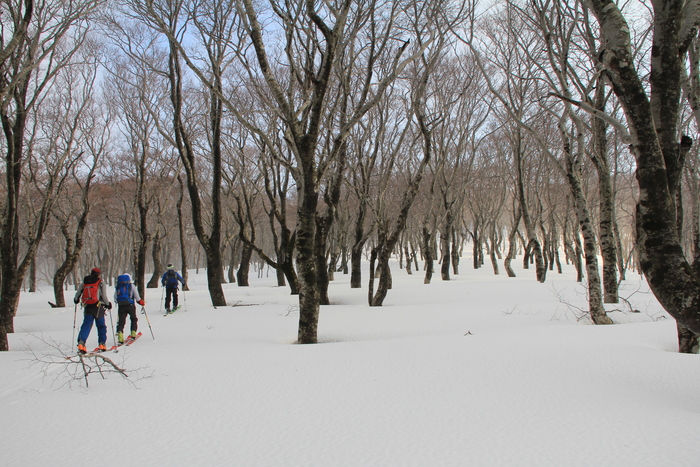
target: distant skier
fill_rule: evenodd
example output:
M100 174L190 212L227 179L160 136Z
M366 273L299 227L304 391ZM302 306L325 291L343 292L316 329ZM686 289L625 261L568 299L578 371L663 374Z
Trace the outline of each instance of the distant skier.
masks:
M76 305L82 301L84 309L84 319L78 337L78 351L83 354L87 353L87 349L85 345L91 331L93 322L95 323L98 331L99 352L107 350L106 346L107 334L107 327L105 321L105 309L111 309L112 305L109 301L105 282L100 279L101 273L100 268L93 268L90 273L79 286L74 299Z
M165 287L166 294L165 303L165 307L166 313L170 313L178 308L178 287L180 282L185 288L185 283L183 278L178 272L174 270L174 266L171 264L167 264L167 270L163 275L161 279L162 286ZM172 310L170 307L172 297Z
M114 297L115 302L119 305L118 310L117 339L120 344L124 342L124 336L123 332L126 322L127 314L130 318L130 334L131 338L136 338L138 327L138 321L135 303L144 306L145 302L140 296L136 286L132 283L132 279L130 275L126 273L118 276Z

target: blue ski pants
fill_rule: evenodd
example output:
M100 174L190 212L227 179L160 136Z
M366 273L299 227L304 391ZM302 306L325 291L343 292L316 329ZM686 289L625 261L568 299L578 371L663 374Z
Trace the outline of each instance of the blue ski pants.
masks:
M98 342L101 344L105 344L107 340L107 328L104 314L99 318L95 318L94 314L84 313L84 318L78 337L78 342L86 342L92 329L93 322L95 323L98 331Z

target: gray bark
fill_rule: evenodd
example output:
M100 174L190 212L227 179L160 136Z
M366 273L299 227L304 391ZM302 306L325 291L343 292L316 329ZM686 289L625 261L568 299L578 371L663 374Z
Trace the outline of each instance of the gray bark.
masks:
M601 25L603 46L600 56L601 61L626 114L632 140L630 148L637 161L637 180L640 192L636 213L637 241L639 264L659 302L679 323L695 333L700 333L700 281L683 253L677 228L674 178L684 146L689 147L692 142L688 137L678 140L678 128L680 101L681 62L685 56L681 32L684 16L683 1L661 0L654 5L654 28L651 64L651 97L647 96L646 89L634 64L628 25L615 3L609 0L587 0Z

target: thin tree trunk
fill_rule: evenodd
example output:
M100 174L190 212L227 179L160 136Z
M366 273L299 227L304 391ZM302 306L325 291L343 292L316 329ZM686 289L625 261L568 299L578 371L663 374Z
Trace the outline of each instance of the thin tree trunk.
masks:
M441 255L442 260L441 269L441 279L444 281L450 281L451 245L453 225L453 217L448 208L442 233L440 237Z
M613 227L614 221L614 196L608 161L607 126L603 120L593 116L592 122L594 145L594 150L591 154L598 176L600 203L599 213L600 217L599 224L601 257L603 262L603 275L604 303L618 303L617 254ZM605 110L605 97L606 89L602 77L598 82L595 99L596 108L602 112Z
M535 228L530 213L525 194L525 187L523 178L522 145L520 131L518 130L516 147L514 149L515 162L518 199L526 232L528 239L528 248L535 260L536 275L537 280L542 283L546 281L546 266L543 259L543 255L541 246L536 234Z
M509 278L510 277L517 277L511 266L511 261L515 258L516 254L516 246L518 230L518 226L522 217L522 213L520 209L517 209L514 217L514 221L509 236L509 247L508 252L504 261L504 267Z
M593 322L597 324L612 324L612 320L607 316L603 304L602 290L597 258L598 250L595 234L587 207L580 179L580 157L573 153L568 132L565 127L565 120L563 117L560 126L560 132L563 140L566 165L566 175L572 195L574 210L578 219L583 240L585 262L588 281L588 291L589 313ZM581 135L578 142L579 150L583 152L583 145Z
M182 207L184 200L184 186L181 174L178 174L179 196L176 206L178 221L178 228L179 240L181 255L181 274L185 283L183 286L183 291L189 291L188 270L188 261L186 235L184 213Z
M431 231L427 225L424 225L422 230L423 246L422 250L423 250L425 274L424 279L424 284L430 284L434 270L434 257L432 245L433 244L433 240Z

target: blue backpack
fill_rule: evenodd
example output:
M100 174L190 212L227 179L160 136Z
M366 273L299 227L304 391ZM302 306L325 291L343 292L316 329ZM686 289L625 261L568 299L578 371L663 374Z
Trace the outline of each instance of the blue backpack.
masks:
M166 273L166 287L174 288L178 287L179 281L177 275L177 274L173 269L169 269Z
M131 304L135 303L131 297L131 287L132 287L130 275L126 274L122 275L118 276L117 280L116 291L116 299L117 303L121 305Z

